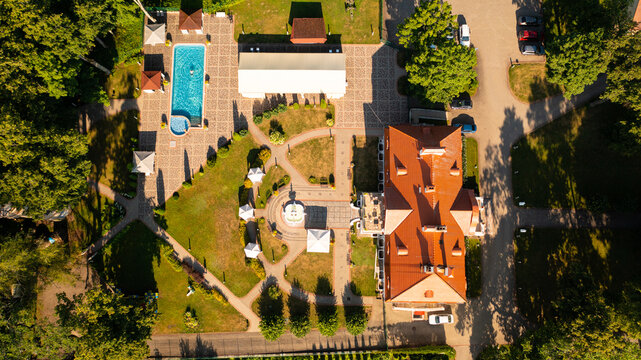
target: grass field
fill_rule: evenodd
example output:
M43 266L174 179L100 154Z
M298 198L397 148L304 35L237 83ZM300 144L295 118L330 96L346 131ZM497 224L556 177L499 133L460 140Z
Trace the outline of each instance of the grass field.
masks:
M465 269L467 284L467 290L466 294L467 298L471 298L480 296L482 291L482 253L480 241L478 238L466 238L465 241L466 252L465 256Z
M330 104L327 109L321 109L320 106L310 109L305 109L303 105L298 109L290 109L269 119L265 119L258 126L265 135L269 136L271 129L277 129L284 133L287 139L291 138L297 135L310 130L327 127L326 120L333 114L334 110L333 105Z
M217 332L244 331L247 327L247 320L231 306L222 304L214 300L205 299L202 294L198 292L187 297L188 276L184 271L176 272L165 258L160 253L161 240L140 222L135 222L130 225L105 246L95 261L95 266L104 279L112 284L126 294L144 295L147 291L158 292L158 307L159 319L153 330L155 334L189 332L183 324L183 316L187 308L193 309L200 323L199 332Z
M290 264L287 268L287 279L300 288L309 292L319 295L329 295L334 291L333 286L333 246L330 246L330 253L309 253L305 251L298 256L295 261Z
M523 64L512 66L509 70L509 81L511 90L515 97L524 102L533 102L544 99L548 97L560 94L562 91L558 85L550 83L546 80L546 68L544 63L536 63L532 64Z
M516 143L512 150L512 169L519 172L513 176L513 189L516 201L526 201L526 206L548 208L587 208L594 211L638 211L641 198L641 188L638 184L641 173L641 155L635 154L628 156L621 154L615 147L621 146L615 133L616 123L627 116L623 108L610 102L594 107L586 107L573 111L530 134Z
M356 9L353 13L353 18L345 8L345 2L341 0L320 0L316 2L290 2L275 0L260 1L256 0L246 0L237 5L233 6L230 10L234 17L235 29L235 39L240 42L255 42L259 43L270 42L289 42L291 30L292 18L309 17L323 17L325 21L326 33L329 28L328 43L365 44L376 44L380 42L379 25L379 2L372 0L361 0L356 2Z
M641 269L641 264L638 260L641 255L641 244L637 240L639 230L582 229L543 229L537 228L524 234L517 232L515 236L515 255L517 298L519 309L530 321L538 322L549 314L553 303L558 297L559 292L564 285L561 279L574 267L585 268L591 278L610 295L619 293L624 283L629 281L635 284L639 284L638 274Z
M378 191L378 137L374 136L367 137L363 136L358 136L354 138L352 149L352 161L354 162L353 173L353 183L357 191L368 192L374 192Z
M134 62L135 63L127 65L125 64L120 64L115 67L111 74L107 79L105 86L105 89L109 98L116 99L121 99L136 98L140 96L141 78L141 66Z
M478 144L476 140L470 137L465 137L464 141L465 167L463 173L464 187L473 190L478 194L479 192L480 181L478 165Z
M95 190L89 190L80 200L80 201L72 210L72 214L68 219L68 231L70 239L70 246L76 250L82 250L92 243L96 241L123 218L125 214L125 210L120 206L115 205L114 201L99 195Z
M278 183L287 173L282 167L278 167L272 166L266 173L262 180L262 182L259 187L258 193L259 195L256 200L256 208L264 208L268 199L278 187Z
M356 295L371 296L376 296L376 280L374 272L376 251L376 245L373 238L367 237L361 237L351 234L352 246L351 260L353 264L351 271L352 292Z
M243 296L260 280L245 263L244 244L238 236L238 210L240 194L244 189L243 183L250 165L257 155L258 149L251 137L247 136L233 143L229 152L229 157L218 159L214 168L205 170L204 176L193 180L193 187L179 191L179 198L169 198L165 205L165 225L168 232L197 258L219 279L226 278L226 286L236 295Z
M137 174L131 174L129 166L133 160L133 148L137 146L138 136L139 112L135 110L122 112L93 124L89 132L89 159L92 163L92 169L90 177L110 187L117 192L135 195L137 186Z
M270 261L277 263L287 254L288 250L287 244L272 235L268 228L266 223L262 223L264 224L259 224L260 238L260 244L263 252L266 258Z
M324 177L328 178L334 174L335 147L334 140L327 137L321 137L310 140L291 148L291 153L288 157L293 166L300 172L303 177L307 179L312 175L318 179Z

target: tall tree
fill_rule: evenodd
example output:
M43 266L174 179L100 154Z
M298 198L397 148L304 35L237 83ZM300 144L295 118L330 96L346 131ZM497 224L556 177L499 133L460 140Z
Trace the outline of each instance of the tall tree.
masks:
M607 88L603 98L619 103L641 113L641 32L635 32L621 38L617 42L613 42L614 49L612 59L608 67Z
M455 18L451 12L451 7L447 2L439 0L422 0L412 16L404 20L398 27L399 43L409 50L410 58L405 67L408 74L408 82L424 89L423 95L428 101L448 103L456 96L461 93L474 90L477 84L475 67L477 63L476 54L473 48L459 45L452 39L448 38L457 25Z

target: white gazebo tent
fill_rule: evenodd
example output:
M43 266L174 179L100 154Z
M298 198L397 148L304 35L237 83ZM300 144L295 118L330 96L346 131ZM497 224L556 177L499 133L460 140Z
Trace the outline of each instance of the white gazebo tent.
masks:
M261 252L260 248L258 244L253 242L249 242L244 249L245 255L248 258L256 258Z
M154 172L154 165L155 153L148 151L134 151L133 157L134 167L131 172L138 173L144 173L146 177Z
M330 230L314 229L307 229L307 252L324 253L330 253Z
M146 25L144 29L144 33L145 45L165 44L166 30L166 26L163 22L163 24L150 24Z
M256 167L257 168L252 168L250 169L248 174L248 178L254 183L262 182L262 179L265 174L260 168Z
M239 217L246 221L250 220L250 219L254 218L254 209L248 204L244 205L239 208Z

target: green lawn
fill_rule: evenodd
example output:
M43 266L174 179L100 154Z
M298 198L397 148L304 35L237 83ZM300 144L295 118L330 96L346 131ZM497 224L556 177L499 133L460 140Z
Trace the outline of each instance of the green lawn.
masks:
M131 64L119 64L113 69L112 74L108 77L105 85L105 89L109 98L116 99L121 99L136 98L140 96L141 78L141 66L134 62Z
M226 285L235 295L244 296L259 280L253 271L246 265L242 241L238 237L238 211L240 195L244 188L243 183L248 170L258 154L258 148L250 136L234 142L230 147L229 158L219 158L213 168L205 170L204 176L193 180L193 187L180 190L178 199L170 198L165 205L166 211L164 218L167 231L186 248L191 248L191 253L196 257L220 280L226 279Z
M81 199L79 203L72 209L72 214L68 219L68 232L70 240L70 245L77 250L81 250L85 248L90 244L96 241L121 220L125 214L125 209L121 206L116 204L111 200L105 197L101 196L94 190L89 190Z
M620 138L615 133L617 122L628 116L622 107L611 103L605 103L595 107L585 107L571 112L518 141L512 149L513 183L515 202L524 201L527 206L549 208L586 208L596 211L640 211L641 189L638 185L641 174L641 154L626 156L615 150L623 145L616 140Z
M333 244L329 253L309 253L305 251L299 255L291 265L287 266L287 278L293 285L309 292L319 295L329 295L334 291L333 286Z
M353 184L357 191L366 192L374 192L378 191L378 137L374 136L364 137L366 136L357 136L353 139L352 154L352 162L354 163L353 172Z
M619 293L625 282L640 283L638 274L641 270L641 244L638 240L638 230L582 229L534 229L524 234L519 232L515 233L515 255L517 298L519 309L530 321L537 322L549 315L553 303L558 297L559 292L564 285L561 278L573 268L585 268L592 279L610 295Z
M262 250L266 258L270 261L274 260L277 264L288 252L288 248L286 244L282 241L272 235L268 228L266 223L262 223L264 224L259 224L260 238L260 242Z
M287 184L290 182L285 180L284 175L289 176L285 170L281 167L271 166L263 178L258 191L259 195L256 200L256 208L264 208L268 199L273 193L273 192L279 188L278 183L281 182L281 184Z
M341 0L323 0L312 2L291 2L276 0L259 1L255 0L246 0L239 4L234 6L230 10L234 17L235 29L235 39L240 42L289 42L289 36L287 32L291 33L291 19L295 17L323 17L331 34L328 38L328 43L362 44L360 43L376 44L380 42L379 25L379 2L372 0L361 0L356 2L356 9L353 13L353 18L345 8L345 2Z
M292 164L301 174L304 178L309 179L310 176L314 176L317 179L333 177L335 157L334 158L335 148L334 140L329 137L321 137L309 140L292 148L291 153L288 158Z
M130 169L133 159L133 150L137 145L138 137L139 113L136 109L122 112L92 124L89 134L89 151L88 156L92 164L91 178L111 187L115 192L126 193L132 196L136 193L138 175L131 173Z
M327 109L322 109L318 106L310 109L305 109L303 105L298 109L290 109L277 115L273 116L269 119L264 119L258 126L265 135L269 136L271 129L277 129L284 133L287 139L291 138L297 135L310 130L327 127L326 121L334 112L334 107L330 104Z
M468 137L464 137L463 146L463 153L465 157L465 164L463 170L464 187L468 189L473 189L477 195L479 192L479 186L480 182L478 164L478 144L476 140L472 138Z
M375 240L369 237L361 237L351 234L352 246L351 260L353 264L351 270L351 281L352 291L355 295L372 296L376 296L376 279L374 271L375 265L376 247Z
M482 253L480 239L476 238L465 238L465 246L466 250L465 257L465 269L467 284L467 290L466 294L467 298L472 298L480 296L482 291Z
M176 272L159 251L163 241L158 238L140 222L135 222L130 225L105 246L94 262L95 266L104 280L112 284L126 294L143 295L146 291L158 292L158 304L159 320L154 328L155 334L189 332L183 324L183 315L187 308L194 310L200 322L199 332L211 332L244 331L247 327L247 320L231 306L221 304L215 300L205 299L203 295L198 292L187 297L188 276L184 271Z
M509 72L509 81L511 90L515 97L524 102L533 102L544 99L551 96L557 95L561 93L561 89L558 85L550 83L546 80L546 70L545 63L535 63L533 64L521 64L510 67Z

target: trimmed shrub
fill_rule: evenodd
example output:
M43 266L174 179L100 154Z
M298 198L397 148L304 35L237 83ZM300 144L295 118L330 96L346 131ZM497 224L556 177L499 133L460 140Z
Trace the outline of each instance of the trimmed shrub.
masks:
M286 111L287 111L287 106L284 104L279 104L276 109L276 110L278 113L282 113Z
M247 136L248 132L248 130L246 129L242 129L240 130L239 130L238 134L242 137L243 137Z
M311 176L308 178L308 182L312 184L318 184L318 180L315 176Z
M362 306L357 306L351 307L352 306L344 308L346 324L347 331L353 335L358 335L363 333L367 327L368 318L367 314Z
M235 132L234 132L232 136L232 139L235 141L239 141L242 137L239 133Z
M193 315L191 311L186 311L183 318L184 322L184 325L189 329L194 330L198 328L199 324L198 320L194 314Z
M306 104L305 107L305 109L312 109L312 105L310 104Z
M293 103L292 106L293 109L299 109L300 107L299 103Z
M331 117L326 120L326 124L329 128L330 127L334 126L335 122L334 118L332 117Z
M172 254L165 257L174 271L177 272L181 272L183 271L183 267L181 262L174 256L173 255L173 248L172 250Z
M178 192L174 192L172 195L172 199L175 200L179 199L180 196Z
M229 155L229 148L227 146L219 148L217 153L217 157L222 158L227 158Z
M285 136L282 132L275 130L270 133L270 142L277 145L282 145L285 141Z
M321 99L320 104L320 108L323 109L327 108L327 103L325 99Z
M258 157L261 161L263 165L270 159L271 155L271 150L268 148L265 148L261 149L258 155Z
M249 259L248 262L250 267L255 274L263 281L266 277L266 273L263 265L260 260L256 259Z
M216 160L216 156L215 154L208 157L207 162L207 167L209 168L213 168L215 166Z
M285 174L282 179L283 179L283 180L285 184L285 185L289 184L289 183L291 179L289 175L287 174Z
M192 187L192 185L191 181L186 181L182 183L183 188L188 189Z
M267 111L262 114L263 118L264 119L268 120L269 119L272 117L272 113L271 111Z
M248 189L252 188L253 184L253 182L248 178L247 177L244 181L244 186L247 190Z
M261 224L265 224L266 221L264 217L262 217L258 219L258 223Z
M263 118L262 114L256 114L258 115L254 115L253 119L254 123L258 125L262 123L263 119Z
M165 209L163 208L157 208L153 210L156 215L164 215L165 213Z

